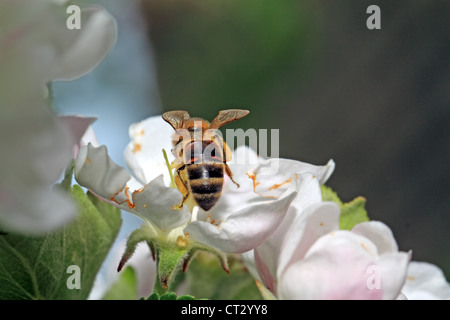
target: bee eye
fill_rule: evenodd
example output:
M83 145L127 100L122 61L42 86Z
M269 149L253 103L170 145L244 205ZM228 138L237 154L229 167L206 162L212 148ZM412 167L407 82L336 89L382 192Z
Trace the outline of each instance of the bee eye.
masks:
M215 148L214 148L211 153L211 156L214 157L216 156Z
M183 155L183 149L180 149L179 153L179 157L182 157Z

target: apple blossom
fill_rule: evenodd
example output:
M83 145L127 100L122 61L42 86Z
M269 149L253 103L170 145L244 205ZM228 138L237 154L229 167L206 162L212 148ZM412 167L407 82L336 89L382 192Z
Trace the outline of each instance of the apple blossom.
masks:
M170 150L172 129L158 116L130 126L130 135L132 140L125 152L126 161L135 178L131 177L125 169L114 164L108 157L106 147L95 148L90 146L81 149L75 168L75 177L80 184L87 187L94 193L121 208L139 216L148 223L149 232L160 238L175 243L186 240L200 243L227 252L244 252L261 242L264 238L282 219L283 213L296 193L294 185L276 199L262 197L253 192L253 198L249 197L247 189L253 189L252 182L247 176L239 191L248 198L230 200L228 189L233 188L226 180L222 196L217 206L207 213L198 211L197 216L191 214L187 205L177 208L183 198L181 192L168 186L171 179L161 149ZM252 228L248 223L254 220Z
M3 0L0 4L0 18L2 22L2 27L0 31L0 58L2 65L10 72L6 74L13 79L36 75L33 81L39 81L42 86L53 80L71 80L87 73L100 63L114 44L116 37L116 28L114 19L107 11L99 7L82 6L81 15L81 30L74 30L67 29L66 22L68 15L66 11L67 1L59 1L47 0L39 1ZM8 60L8 64L3 63Z
M339 208L335 203L325 202L318 202L309 206L293 219L291 226L286 232L284 237L276 231L272 237L278 234L282 238L267 240L272 246L265 244L246 254L246 261L256 270L260 280L273 295L280 299L393 299L397 298L404 283L410 254L403 252L399 252L391 231L387 226L380 222L372 221L358 224L351 231L339 230Z
M179 258L186 264L196 250L201 249L216 253L222 261L222 265L226 270L226 263L223 253L239 253L247 251L261 244L275 229L282 221L289 206L303 184L299 175L287 174L284 168L296 165L288 160L278 159L261 160L250 148L239 147L233 156L240 159L247 159L247 163L229 163L235 179L240 185L239 189L225 177L223 192L216 205L207 212L189 205L179 206L183 196L179 190L169 186L171 181L167 164L174 157L170 154L166 163L162 150L170 150L172 146L171 142L172 128L164 122L160 116L156 116L130 126L130 142L125 151L125 159L133 177L123 168L115 164L108 156L106 146L95 148L89 145L81 149L75 164L75 177L79 183L101 198L120 208L135 214L142 218L146 223L129 237L130 248L125 253L120 268L133 253L135 244L146 240L153 250L157 246L174 246L185 250L184 256ZM321 167L303 164L312 171L319 173L321 178L327 178L335 164L331 161L327 166ZM271 161L280 161L280 169L278 174L272 176L264 175L264 171L271 167ZM309 197L306 192L303 197Z
M0 227L3 231L33 234L53 230L75 217L75 208L69 196L56 189L50 189L72 157L72 148L77 144L93 118L69 117L62 119L52 113L44 96L44 87L49 81L57 79L72 79L86 73L100 62L111 47L115 38L115 28L114 21L110 15L100 8L89 9L83 16L85 28L79 32L69 33L65 23L65 7L49 1L16 1L6 0L0 2L0 17L2 24L0 31L0 87L2 91L0 98L0 147L2 151L0 157L2 179L0 183Z
M450 286L440 268L428 262L422 262L412 261L408 267L406 281L402 289L402 294L409 300L450 300Z

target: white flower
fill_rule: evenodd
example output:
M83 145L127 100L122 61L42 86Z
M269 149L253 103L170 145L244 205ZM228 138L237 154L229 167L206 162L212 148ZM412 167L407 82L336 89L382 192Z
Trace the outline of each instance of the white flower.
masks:
M50 81L56 79L70 79L84 74L99 63L111 46L115 38L115 27L113 19L101 9L89 10L83 17L86 28L70 33L66 26L66 18L65 7L55 4L51 1L25 1L5 0L0 2L0 18L2 22L0 32L0 118L0 174L2 178L0 182L0 229L3 231L33 234L54 230L75 217L75 208L69 196L51 188L71 159L73 146L78 144L81 137L92 120L76 117L58 118L52 113L44 96L44 86Z
M187 205L177 209L182 200L181 192L169 186L171 180L167 166L163 156L162 149L169 151L172 147L171 140L173 129L158 116L130 126L130 136L132 140L125 151L126 162L134 177L133 179L125 169L114 164L108 156L106 147L95 148L91 146L82 148L76 161L75 176L78 182L99 196L122 209L132 212L147 222L147 232L156 239L186 246L197 245L208 247L225 252L244 252L258 246L281 222L293 198L297 195L298 185L297 176L287 177L281 169L279 175L265 177L262 172L271 164L267 161L260 164L229 164L234 176L240 185L239 189L226 177L222 194L216 205L208 213L196 208L191 213ZM245 153L253 159L257 158L253 152L245 148L240 148L234 155ZM255 177L260 175L265 178L260 181ZM169 162L174 158L169 153Z
M82 7L81 14L81 30L71 30L67 28L66 22L69 17L63 0L56 2L51 0L31 1L3 0L0 4L0 10L2 25L0 32L0 59L2 66L9 71L5 75L13 79L31 75L33 81L40 81L42 86L53 80L71 80L87 73L100 63L114 44L116 37L116 28L114 19L108 12L99 7Z
M410 257L409 253L400 252L389 228L381 222L372 221L359 224L350 231L339 230L339 209L336 204L327 202L318 202L309 206L292 219L289 227L281 234L278 230L261 246L254 250L252 262L252 252L246 253L246 261L253 267L263 284L279 299L396 299L405 281L407 267Z
M322 202L320 184L325 182L332 171L326 170L315 172L309 168L296 167L291 165L283 169L290 174L303 172L298 196L293 200L285 218L276 231L259 246L253 250L243 254L244 260L253 276L261 283L260 287L266 295L273 295L280 299L393 299L398 296L405 279L409 255L398 251L395 241L389 228L380 222L371 222L359 224L351 231L339 231L339 219L340 211L337 204L330 202Z
M445 277L441 269L434 265L426 262L420 262L412 261L409 265L405 284L402 290L402 294L409 300L450 300L450 286Z
M0 155L0 174L2 178L0 182L0 227L3 231L33 234L54 230L74 218L76 211L69 196L61 191L51 187L59 177L72 156L72 149L78 142L86 129L94 119L90 118L73 117L55 118L49 112L42 112L39 116L32 119L25 116L15 122L5 123L2 117L0 128L0 145L3 151ZM28 115L38 113L29 111Z

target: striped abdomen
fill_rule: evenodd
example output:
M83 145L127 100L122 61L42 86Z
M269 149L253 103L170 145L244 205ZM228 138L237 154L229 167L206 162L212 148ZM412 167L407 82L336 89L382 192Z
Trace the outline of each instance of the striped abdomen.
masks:
M215 205L221 194L224 181L224 167L222 153L218 147L212 155L210 150L213 145L218 145L211 141L197 140L189 143L186 149L191 150L190 159L186 164L186 168L190 193L195 201L203 210L208 211ZM194 152L195 147L199 147L202 146L196 152ZM200 149L203 152L200 154Z

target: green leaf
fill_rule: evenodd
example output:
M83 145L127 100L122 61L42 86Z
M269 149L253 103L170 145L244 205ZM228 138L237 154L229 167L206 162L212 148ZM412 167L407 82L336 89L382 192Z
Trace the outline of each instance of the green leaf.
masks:
M341 209L340 224L340 229L346 230L350 230L356 225L362 222L369 221L369 219L365 207L366 199L362 197L358 197L351 201L352 202L345 203Z
M341 208L343 204L343 203L338 196L336 192L334 192L331 188L324 185L321 185L321 189L322 199L323 201L327 201L336 202Z
M188 285L188 292L196 297L205 298L216 300L260 300L262 297L258 290L254 279L248 272L244 264L234 255L229 255L229 274L224 271L213 254L203 251L198 253L189 266L186 272L186 278Z
M103 298L103 300L137 300L138 287L136 274L134 270L130 265L121 272L119 278L116 283L114 283L108 291Z
M0 299L86 299L91 291L96 275L102 264L119 231L121 223L120 210L97 200L91 196L87 196L79 186L75 185L71 189L72 196L78 207L78 215L75 221L68 225L58 232L41 236L28 237L11 234L0 236Z
M322 185L321 188L323 201L331 201L335 202L339 205L341 210L340 219L340 229L345 230L350 230L357 224L362 222L369 221L369 219L365 207L366 199L360 196L349 202L343 203L332 189L326 186Z

